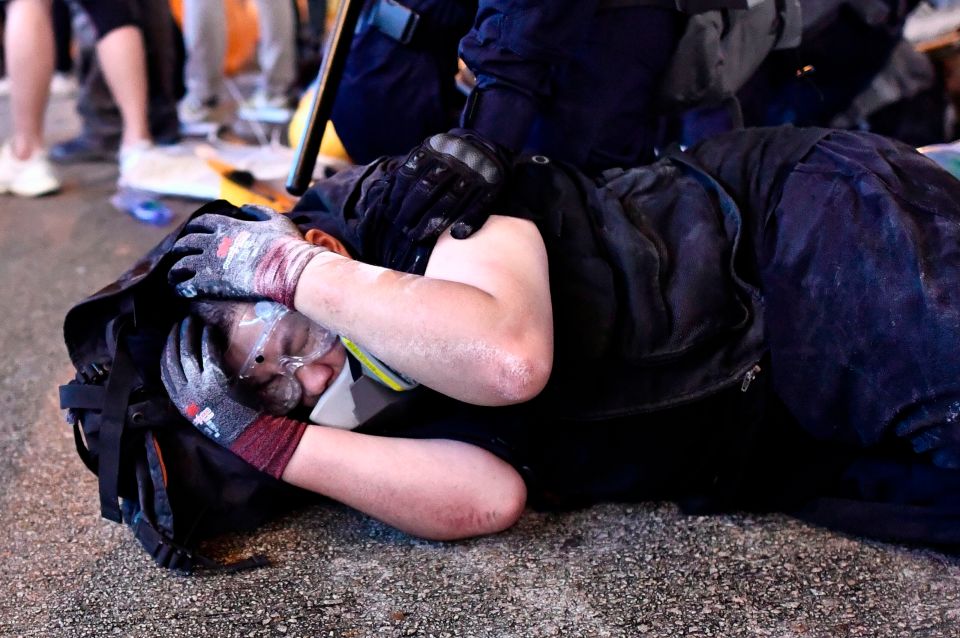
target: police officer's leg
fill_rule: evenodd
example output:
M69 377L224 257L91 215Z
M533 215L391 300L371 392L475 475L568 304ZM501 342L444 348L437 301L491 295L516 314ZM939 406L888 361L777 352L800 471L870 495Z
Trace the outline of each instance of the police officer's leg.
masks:
M557 72L554 98L544 107L542 117L535 123L530 139L531 149L574 163L588 172L596 172L610 167L634 165L652 160L657 121L655 98L660 79L678 40L685 18L676 11L654 7L626 7L599 11L577 47L570 62Z
M960 468L960 254L960 182L906 145L873 135L835 130L817 144L784 181L779 203L762 222L762 238L757 253L765 300L765 315L775 389L804 428L821 438L866 446L898 438L938 466Z
M59 163L67 163L93 161L114 161L119 145L122 129L120 114L105 82L95 51L97 33L88 15L80 8L76 0L68 0L73 12L73 34L78 45L77 74L79 88L76 103L76 110L81 122L81 132L79 136L54 145L50 151L51 159Z

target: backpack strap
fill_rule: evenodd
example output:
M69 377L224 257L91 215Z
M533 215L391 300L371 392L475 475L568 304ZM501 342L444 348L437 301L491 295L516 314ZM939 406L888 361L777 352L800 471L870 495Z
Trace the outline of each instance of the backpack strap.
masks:
M103 404L105 393L104 387L99 385L87 385L74 380L67 384L59 386L60 408L63 409L100 410Z
M93 362L77 373L77 378L59 387L60 408L66 410L66 422L72 426L77 453L86 467L94 474L98 474L98 465L96 460L90 452L83 435L80 412L95 411L99 414L102 409L105 395L105 390L102 384L108 368Z
M207 571L225 572L229 573L267 566L271 563L263 554L254 555L246 559L224 564L216 561L202 554L175 542L166 534L158 530L143 516L138 514L132 524L135 537L152 557L159 566L191 574L195 567L200 567Z
M99 440L99 466L98 471L101 513L104 518L117 522L122 520L118 497L121 445L129 398L137 376L135 369L123 342L123 338L129 326L125 324L117 330L114 361L105 387L102 407Z

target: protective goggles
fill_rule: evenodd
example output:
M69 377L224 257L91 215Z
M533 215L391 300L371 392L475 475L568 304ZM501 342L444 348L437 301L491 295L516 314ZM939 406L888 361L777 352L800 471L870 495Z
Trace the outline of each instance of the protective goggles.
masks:
M287 414L300 404L303 394L303 387L296 377L297 371L302 367L318 360L327 354L337 341L338 336L315 323L305 316L278 303L263 301L255 304L239 322L234 332L233 343L252 344L236 374L236 379L253 390L267 412L278 415Z

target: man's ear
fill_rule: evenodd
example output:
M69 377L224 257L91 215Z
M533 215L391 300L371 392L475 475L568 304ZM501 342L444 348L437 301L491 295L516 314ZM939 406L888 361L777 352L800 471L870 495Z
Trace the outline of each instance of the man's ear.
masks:
M315 245L322 247L346 257L352 258L349 252L343 244L337 239L324 231L317 229L310 229L304 236L307 241Z

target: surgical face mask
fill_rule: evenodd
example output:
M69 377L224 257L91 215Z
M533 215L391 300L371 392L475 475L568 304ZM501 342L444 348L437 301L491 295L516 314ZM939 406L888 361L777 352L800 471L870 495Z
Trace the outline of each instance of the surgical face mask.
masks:
M303 315L274 302L263 301L255 304L252 310L247 312L236 327L231 340L231 347L238 342L249 347L236 374L238 381L254 391L264 410L275 415L287 414L300 404L303 394L303 387L295 375L299 369L324 357L336 343L337 336Z
M341 338L350 358L357 365L352 365L350 360L346 362L337 378L329 385L319 399L310 416L311 421L318 424L345 429L353 429L371 419L401 399L401 394L417 387L417 382L394 370L367 351L346 338Z

